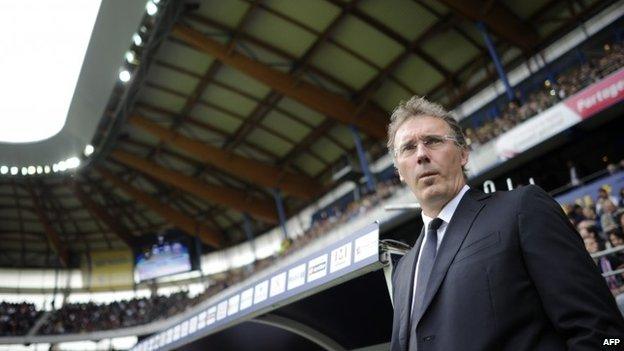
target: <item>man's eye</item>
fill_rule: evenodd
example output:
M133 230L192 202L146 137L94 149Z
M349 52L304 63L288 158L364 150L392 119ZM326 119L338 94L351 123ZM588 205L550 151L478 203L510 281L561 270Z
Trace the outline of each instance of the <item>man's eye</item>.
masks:
M425 146L432 146L439 145L442 141L442 139L437 137L430 136L430 137L423 138L423 140L422 141Z
M404 145L401 149L401 151L408 151L413 149L414 148L413 144L408 144Z

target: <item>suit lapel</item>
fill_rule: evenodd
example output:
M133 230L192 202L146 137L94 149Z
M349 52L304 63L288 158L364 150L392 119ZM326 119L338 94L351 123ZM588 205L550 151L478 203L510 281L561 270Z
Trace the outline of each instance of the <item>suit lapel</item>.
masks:
M405 258L406 260L402 268L403 268L405 273L409 274L402 290L402 296L397 296L397 300L395 304L399 301L401 301L399 323L400 328L399 331L399 340L403 350L407 350L408 347L407 342L409 336L410 326L411 307L413 294L415 269L420 247L424 237L424 226L416 242Z
M471 189L465 195L460 202L447 228L442 242L438 251L424 297L423 308L419 308L419 314L415 320L418 324L437 292L453 260L471 227L477 215L485 204L479 201L490 196L477 190Z

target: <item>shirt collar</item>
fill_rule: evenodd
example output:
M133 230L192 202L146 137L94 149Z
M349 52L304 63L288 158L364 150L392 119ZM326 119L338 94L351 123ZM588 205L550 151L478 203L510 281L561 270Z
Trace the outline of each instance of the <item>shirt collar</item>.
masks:
M464 185L458 194L444 206L440 212L437 217L444 221L443 225L449 223L455 211L464 195L470 188L468 185ZM428 228L429 223L434 219L427 216L422 211L421 213L422 218L425 228Z

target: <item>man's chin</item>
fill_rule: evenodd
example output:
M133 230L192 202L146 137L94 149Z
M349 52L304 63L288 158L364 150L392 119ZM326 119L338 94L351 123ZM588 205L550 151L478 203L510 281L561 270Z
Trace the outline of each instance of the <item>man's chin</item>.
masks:
M440 191L439 191L438 187L433 184L421 189L419 193L422 200L425 201L433 199L439 196Z

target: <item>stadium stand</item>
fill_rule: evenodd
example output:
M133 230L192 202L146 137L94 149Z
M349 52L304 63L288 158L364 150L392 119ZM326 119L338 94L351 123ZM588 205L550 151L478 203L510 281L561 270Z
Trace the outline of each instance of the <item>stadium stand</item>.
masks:
M30 220L48 224L45 228L47 243L45 261L40 254L33 268L86 269L83 261L79 265L78 255L63 257L63 249L49 237L56 231L64 231L68 225L48 222L50 218L57 221L70 221L76 230L71 239L62 239L68 245L80 239L86 248L81 254L89 253L89 235L107 223L119 238L115 240L132 244L124 235L131 237L158 230L173 225L187 231L200 258L199 273L191 278L161 279L134 285L151 289L151 296L112 301L66 302L66 298L73 293L69 287L58 283L46 293L64 297L53 306L38 307L28 302L0 302L0 336L10 338L5 342L0 337L0 344L15 340L49 340L53 344L61 343L64 336L86 340L102 331L140 330L138 347L144 341L158 336L171 321L177 322L207 307L226 293L291 262L329 238L340 238L338 233L382 210L388 200L404 199L409 190L401 184L381 141L371 138L358 139L357 132L352 146L341 145L348 134L329 133L335 122L316 121L316 115L307 116L307 109L291 113L279 103L280 95L271 93L262 99L245 90L256 82L237 81L238 86L211 77L219 68L201 67L206 75L168 63L166 51L155 59L158 71L152 73L135 105L134 114L147 116L147 124L157 122L170 128L171 135L161 131L146 137L158 127L144 127L137 117L120 119L132 127L121 130L102 122L97 138L105 139L110 133L120 145L103 147L111 156L92 167L95 171L72 180L60 180L60 187L70 187L80 201L72 207L88 207L95 219L88 229L82 228L81 216L63 215L63 206L52 200L36 201L50 195L44 182L26 183L22 186L11 183L16 205L0 205L16 207L21 221L23 211L35 213L38 217ZM624 42L621 37L623 19L615 19L605 25L607 29L584 39L550 62L541 64L526 79L514 83L515 98L511 100L498 90L495 98L484 103L470 114L459 116L472 151L485 150L494 140L593 84L624 68ZM576 228L624 314L624 187L616 188L605 184L624 177L624 162L609 165L590 176L584 175L597 171L595 164L587 166L580 160L568 161L567 165L551 163L544 173L557 173L557 177L541 174L541 179L549 179L540 184L557 197L570 221ZM230 177L201 157L199 163L190 150L201 150L195 145L185 150L186 155L173 149L186 147L193 142L178 144L171 148L164 145L187 137L204 146L222 145L223 150L233 151L228 157L244 157L281 166L280 181L292 171L306 181L331 178L330 172L347 164L356 171L354 178L346 182L333 184L327 193L316 192L311 199L302 200L281 188L283 199L277 189L245 182L240 174ZM396 67L391 64L385 69L370 58L362 57L369 66L378 68L379 76L357 91L317 69L312 74L300 72L298 67L306 67L312 54L303 54L302 60L284 65L270 55L277 55L280 59L297 57L292 54L253 37L239 28L225 36L230 42L228 51L241 51L258 62L265 60L264 54L277 62L266 65L281 70L287 67L298 82L306 82L342 97L347 96L355 101L364 101L357 109L366 110L367 102L373 101L387 109L386 102L372 93L386 80L403 89L416 90L390 74ZM468 89L470 77L448 71L447 76L451 85L465 78L465 88L448 94L441 92L445 87L430 90L436 100L461 110L461 104L486 85L478 84ZM206 207L201 189L215 184L240 191L242 199L226 206ZM524 165L519 159L535 168L534 149L509 162L500 161L500 169L487 169L474 178L494 177L499 182L513 172L521 173ZM271 123L297 128L297 122L310 128L310 135L297 132L297 138L266 123L262 120L271 108L294 118L286 123L272 115ZM366 183L365 164L355 165L359 148L365 147L369 157L381 165L375 173L375 187L373 191ZM219 22L193 13L193 6L188 5L183 23L212 30L227 27ZM354 9L342 8L348 15L376 23L374 27L393 39L393 29L379 22L354 4ZM344 150L345 155L322 161L332 152L312 147L313 139L323 136ZM198 81L198 90L193 92L192 86L182 88L167 86L177 76L166 73L167 68ZM226 127L214 126L198 117L191 117L191 112L198 116L201 108L211 109L213 115L221 117L225 126L232 117L237 121ZM248 109L238 105L220 106L219 101L229 101L232 91L259 105ZM262 2L250 6L249 12L261 10L292 24L296 22ZM363 55L313 28L312 33L340 48L359 58ZM382 234L402 241L402 232L413 232L415 227L401 224L394 234L385 226ZM259 256L253 244L268 236L279 237L278 245L269 244ZM298 221L300 230L286 232L282 199L292 222ZM109 104L113 106L127 96L123 84L118 84ZM233 264L236 251L254 252L252 258L246 258L242 264ZM211 100L202 96L206 87L214 85L222 90ZM27 197L33 199L32 205L25 206L16 189L31 189ZM185 42L182 35L169 41L189 51L193 45ZM445 31L453 26L451 17L435 28L431 32ZM505 66L517 67L523 64L524 54L511 63L511 59L505 59ZM176 287L172 293L159 293L158 288L161 283ZM480 74L493 77L486 82L496 82L488 63ZM298 305L289 310L285 308L277 315L296 315ZM201 286L200 292L191 294L186 287L192 283ZM239 76L226 64L222 69L230 78ZM308 171L317 160L325 166L322 170ZM577 137L583 129L574 127L565 133ZM307 158L318 159L312 163L298 159L300 153L308 153ZM120 246L108 239L108 233L103 235L109 249ZM551 44L555 38L565 42L566 38L548 36L543 45ZM572 23L579 27L584 26L580 13ZM80 185L95 201L84 200ZM208 258L217 258L225 263L219 268ZM275 196L276 211L266 209L272 204L270 195ZM280 150L280 143L296 145L292 149ZM133 170L144 159L154 163ZM595 11L586 11L594 15L606 5L595 5ZM620 107L612 107L609 114L621 113ZM214 237L221 235L223 240L216 246ZM383 92L394 97L388 84ZM180 112L172 112L174 106L184 106ZM259 128L252 138L246 139L254 128ZM327 0L328 4L343 7L338 2ZM441 65L435 69L444 72L449 69ZM159 201L145 200L145 193ZM90 293L86 284L79 292ZM12 264L12 260L6 256L4 265ZM185 31L174 25L179 36ZM170 126L169 116L178 116ZM192 189L193 196L180 195ZM550 153L557 153L559 145L555 145ZM427 1L415 1L426 8ZM261 52L262 59L254 56L255 51ZM239 47L234 44L238 40L245 40ZM479 66L467 75L476 75ZM134 196L118 196L121 191ZM566 182L561 182L561 174L565 173ZM185 101L170 101L171 96ZM257 227L247 231L246 224ZM622 158L621 151L616 150L615 155ZM138 157L128 161L128 154ZM157 50L157 45L144 50ZM406 49L413 44L405 41ZM103 185L107 181L115 187ZM182 184L182 191L174 189ZM195 127L203 129L199 134ZM21 294L19 286L15 290Z
M466 127L465 132L471 146L477 148L511 129L515 126L537 115L550 107L621 68L624 64L624 46L620 43L605 43L601 52L597 54L587 62L581 63L577 61L577 65L570 67L556 76L544 77L544 84L533 91L525 92L527 98L510 101L499 110L496 103L485 108L493 112L487 120L475 127ZM476 116L471 116L466 119L481 120ZM568 54L575 54L574 50ZM480 123L476 121L472 123Z
M37 311L34 305L26 302L20 303L14 303L0 302L0 336L8 336L25 335L34 325L37 320L41 315L41 311Z

